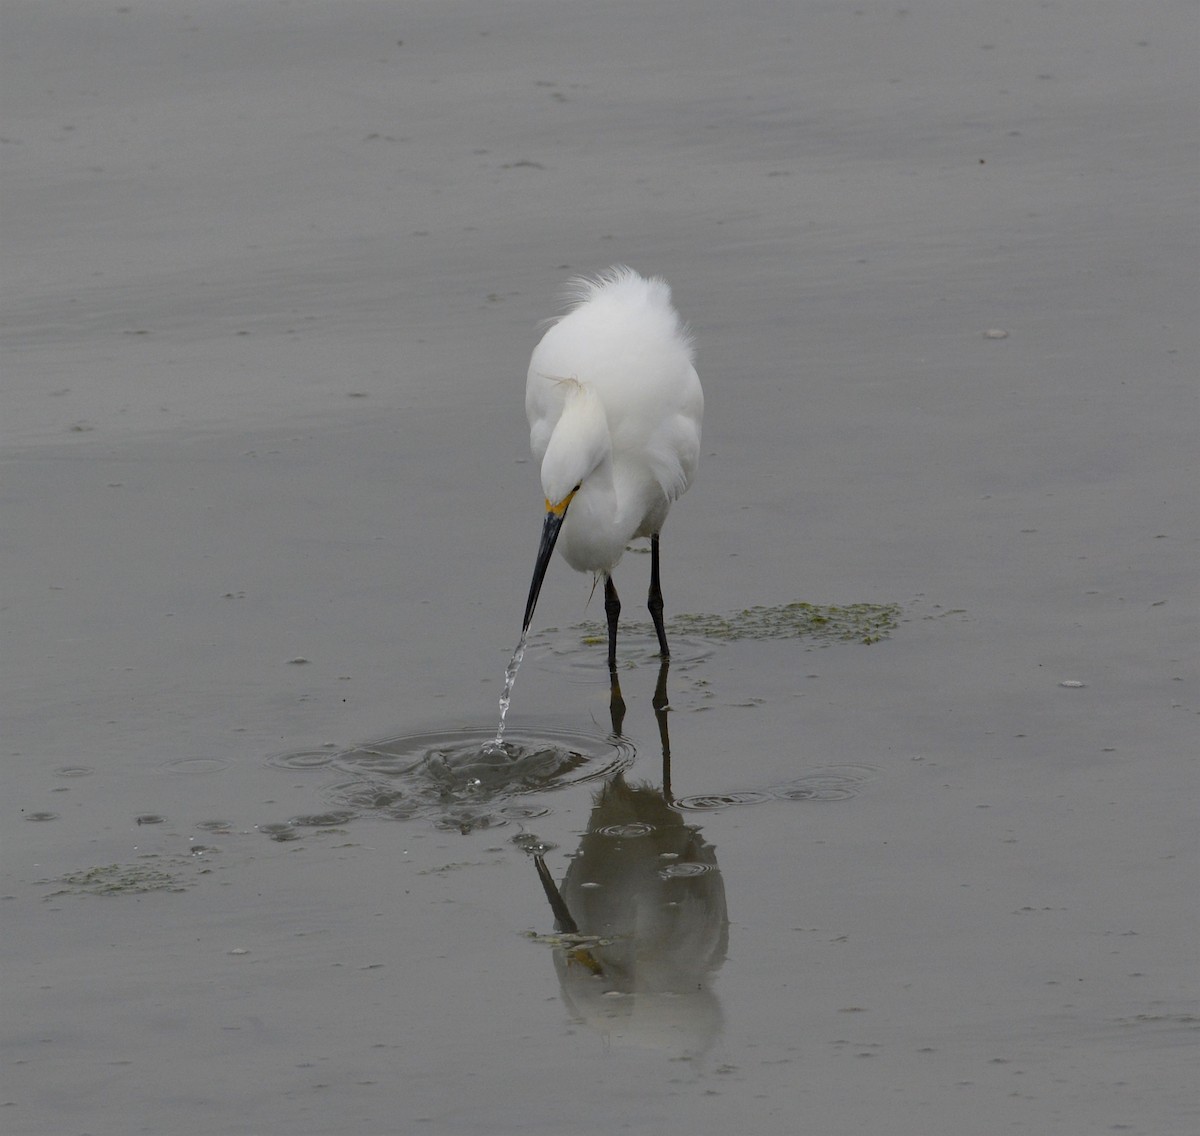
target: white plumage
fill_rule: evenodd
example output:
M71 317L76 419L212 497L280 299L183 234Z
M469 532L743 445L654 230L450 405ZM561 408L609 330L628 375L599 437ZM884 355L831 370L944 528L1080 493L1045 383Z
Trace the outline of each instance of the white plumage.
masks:
M658 567L658 536L672 502L689 487L698 463L704 396L693 363L692 341L671 302L670 286L659 278L644 278L626 267L615 267L595 278L579 278L569 283L570 310L548 329L533 353L527 378L526 403L533 455L539 463L547 513L525 619L527 631L548 561L556 544L571 567L603 576L609 627L609 663L615 665L616 614L620 607L610 575L631 539L651 537L652 577L649 603L664 658L668 653L662 622Z

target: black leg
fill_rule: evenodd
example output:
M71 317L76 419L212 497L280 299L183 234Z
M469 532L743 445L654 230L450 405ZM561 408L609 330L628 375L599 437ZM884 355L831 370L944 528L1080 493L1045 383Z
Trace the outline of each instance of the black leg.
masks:
M667 679L669 667L669 659L665 657L661 660L658 678L652 701L654 711L659 730L662 755L662 778L664 799L669 806L674 804L671 785L671 757L669 731L667 716L670 709L667 688Z
M610 714L612 734L617 738L622 737L623 722L626 711L626 705L623 698L616 668L610 665L609 669L610 681Z
M659 535L655 533L651 537L651 581L647 605L656 631L660 647L660 654L663 659L669 659L670 653L666 636L663 615L664 604L661 590L660 573Z
M608 664L610 671L615 670L616 664L616 643L618 619L621 608L621 604L614 585L611 575L605 575L604 603L608 626L609 645L608 654Z

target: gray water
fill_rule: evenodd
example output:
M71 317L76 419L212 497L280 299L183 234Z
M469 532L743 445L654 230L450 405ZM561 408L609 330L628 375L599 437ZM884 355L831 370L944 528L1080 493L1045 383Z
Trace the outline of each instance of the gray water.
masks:
M565 5L543 0L196 5L8 2L0 10L3 428L3 792L5 1132L42 1133L810 1133L814 1136L1196 1132L1196 240L1195 4L1090 0L828 4ZM506 723L504 764L484 756L543 513L521 402L527 358L563 278L620 261L666 276L693 331L708 403L700 475L662 533L663 583L674 659L664 678L642 613L649 558L630 552L615 573L626 604L614 701L588 579L552 564ZM856 605L900 614L883 634L824 633ZM556 930L537 856L580 926L581 944Z

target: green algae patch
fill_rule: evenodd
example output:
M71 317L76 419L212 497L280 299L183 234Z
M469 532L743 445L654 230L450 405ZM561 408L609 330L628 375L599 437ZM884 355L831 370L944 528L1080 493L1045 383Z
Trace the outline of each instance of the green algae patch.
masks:
M817 605L801 601L783 605L752 607L730 615L703 614L678 614L667 621L668 633L717 640L805 638L822 642L856 642L872 644L887 638L898 625L903 610L896 604L857 603L846 605ZM606 642L606 630L599 624L587 623L577 626L585 643ZM630 624L629 631L653 631L650 623Z
M68 895L102 895L107 896L144 894L151 892L183 892L189 885L178 877L162 869L145 864L109 864L69 873L54 880L40 881L61 885L59 889L49 894L46 898Z

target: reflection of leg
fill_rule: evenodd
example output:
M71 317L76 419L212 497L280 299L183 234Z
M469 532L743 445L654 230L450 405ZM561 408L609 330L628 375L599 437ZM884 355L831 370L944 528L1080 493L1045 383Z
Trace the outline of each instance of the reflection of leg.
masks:
M660 581L660 568L659 535L656 533L651 535L651 580L647 606L650 612L659 642L661 657L666 660L670 654L666 636L663 615L664 606Z
M616 643L618 619L621 608L621 604L614 585L611 575L606 575L604 591L605 599L604 603L608 626L609 645L608 650L608 664L610 671L616 668Z
M534 859L536 869L556 922L556 928L561 932L569 934L578 934L578 928L542 856L536 855Z
M667 690L667 677L669 669L669 658L664 655L661 661L656 687L652 702L659 731L662 755L662 775L663 795L667 805L674 804L671 786L671 756L668 721L669 701Z
M610 684L610 712L612 733L614 737L622 737L623 721L626 710L626 705L623 699L616 668L611 663L609 668Z

